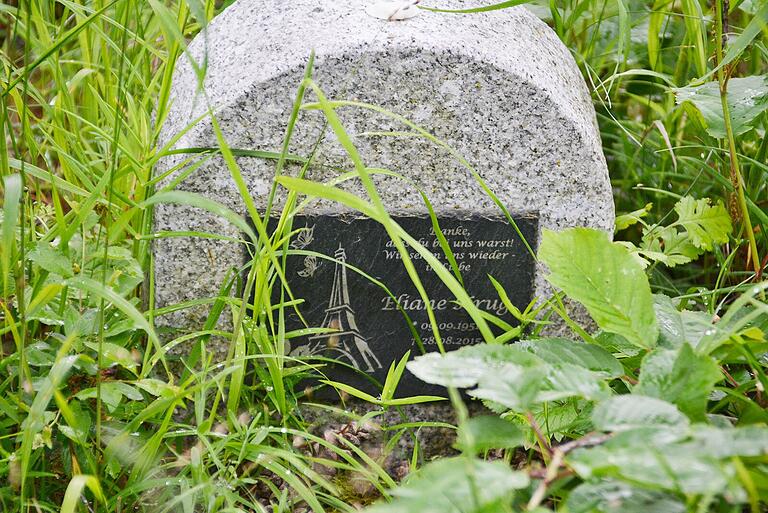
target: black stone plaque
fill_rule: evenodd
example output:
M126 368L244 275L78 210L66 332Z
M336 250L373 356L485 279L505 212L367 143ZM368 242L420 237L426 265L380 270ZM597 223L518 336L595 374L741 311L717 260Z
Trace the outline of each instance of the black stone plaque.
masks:
M298 357L325 356L352 366L333 365L323 369L330 379L343 382L371 393L377 393L370 378L383 383L391 363L398 360L410 349L412 357L427 351L438 351L424 302L412 282L397 250L381 224L370 219L338 215L299 216L294 220L293 229L303 228L300 234L291 240L286 275L294 296L305 300L298 308L310 327L320 327L335 331L291 340L290 355ZM459 218L444 217L439 219L440 229L449 243L467 291L479 307L502 318L514 326L516 322L503 303L488 277L492 276L503 286L513 304L522 310L531 301L536 263L513 227L505 220L494 220L477 217ZM433 307L445 349L449 351L468 345L483 342L474 320L455 302L455 297L416 251L408 246L409 253ZM430 217L393 217L398 224L448 266L447 260L434 233ZM398 397L419 394L442 394L445 389L425 384L406 371L398 389ZM520 231L534 250L537 244L538 218L534 214L515 218ZM287 309L288 330L304 327L292 309ZM413 331L419 335L421 346ZM325 255L328 259L310 253Z

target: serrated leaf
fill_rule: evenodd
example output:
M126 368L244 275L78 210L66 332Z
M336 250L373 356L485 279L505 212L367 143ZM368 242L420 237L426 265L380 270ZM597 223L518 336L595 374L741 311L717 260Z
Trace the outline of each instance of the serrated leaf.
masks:
M572 438L577 434L584 434L593 430L590 415L593 403L589 401L574 398L568 400L543 404L533 407L531 411L542 433L560 442L564 437ZM535 444L535 435L530 428L528 422L521 419L521 424L527 428L530 433L530 442Z
M751 76L742 78L731 78L728 82L727 97L733 133L737 136L749 131L758 117L768 108L768 76ZM698 86L691 86L675 89L676 101L678 105L687 101L692 103L700 112L707 126L707 132L712 136L718 138L726 138L724 117L718 82L710 81Z
M696 446L720 459L727 459L735 456L742 457L755 457L768 455L768 429L764 426L749 426L733 428L719 428L701 425L693 431L693 440L691 444Z
M641 255L650 260L659 262L669 267L673 267L690 262L696 259L703 253L702 249L695 246L685 232L678 231L674 226L668 227L656 227L645 234L643 238L643 247L640 251Z
M685 196L675 205L674 209L678 216L678 221L674 224L682 226L686 230L689 240L695 247L708 251L712 250L714 244L722 244L727 242L732 229L730 216L721 201L714 206L710 205L710 200L706 198L697 200L689 196Z
M671 432L667 429L656 430L642 429L622 432L602 445L590 448L576 450L567 457L568 464L584 479L608 478L632 482L636 485L690 494L721 493L729 483L733 473L716 458L700 449L678 443L679 432Z
M477 387L466 392L470 395L479 399L489 400L503 405L513 410L520 412L529 410L533 405L540 401L540 395L543 388L547 370L543 365L530 368L525 368L513 366L506 366L503 371L496 370L484 373L479 379Z
M390 503L379 503L366 510L369 513L474 513L496 511L501 511L511 500L515 490L527 487L530 481L526 473L512 471L508 464L500 461L490 462L474 459L457 457L448 458L428 464L408 479L407 483L392 491L393 499Z
M689 423L688 419L681 413L675 405L660 399L636 394L627 394L616 396L601 402L596 406L592 414L592 420L595 428L604 431L624 431L641 427L661 427L666 426L677 429L687 427Z
M72 265L71 261L62 253L57 249L46 243L40 242L33 251L28 254L28 259L46 271L57 274L65 278L73 277Z
M548 338L544 339L521 341L515 344L519 348L529 351L550 364L568 363L580 366L607 377L618 377L624 375L624 370L621 364L614 356L604 349L598 346L561 338Z
M607 397L609 393L608 387L603 379L603 375L596 373L578 365L563 363L549 366L542 389L536 398L537 402L546 402L560 400L572 397L578 397L595 400Z
M585 306L594 320L604 331L619 334L637 346L647 349L654 347L658 336L658 330L652 305L650 285L643 269L635 260L626 248L611 242L604 232L586 228L572 228L560 232L544 231L538 257L549 267L551 273L547 277L548 281L565 292L569 296Z
M102 355L107 366L118 365L133 372L135 372L137 368L137 363L128 349L113 343L107 342L100 343L90 342L85 342L85 345L91 349L98 352L101 348Z
M704 420L708 398L716 383L720 381L723 377L717 362L709 356L696 354L688 343L675 350L657 348L643 359L638 385L633 389L635 393L659 398L677 405L680 410L694 420Z
M523 432L514 424L497 416L485 415L471 418L459 426L457 438L457 444L460 449L470 452L480 452L496 448L512 448L522 445L524 441Z
M435 352L419 356L407 364L407 369L420 379L428 383L449 387L466 388L476 385L482 375L493 368L511 364L524 367L531 367L543 363L537 356L513 346L479 344L481 345L469 346L441 355Z
M738 489L729 486L737 474L739 466L734 463L733 457L765 457L768 453L768 428L761 426L752 426L741 428L719 428L703 425L693 425L687 434L682 430L671 430L667 427L653 428L647 427L620 432L600 446L575 450L566 460L584 479L607 478L626 480L638 485L689 494L720 494L728 490L731 502L743 502L746 496Z
M570 493L566 502L567 512L572 513L683 513L687 511L685 505L675 496L667 493L635 487L627 483L616 481L603 481L594 483L588 482L580 485Z
M464 388L476 386L467 393L477 398L495 402L517 411L525 411L539 403L574 397L597 399L605 397L608 393L605 376L578 365L567 363L550 364L527 350L514 346L476 345L449 352L445 355L432 353L418 357L408 364L408 368L419 378L431 384Z

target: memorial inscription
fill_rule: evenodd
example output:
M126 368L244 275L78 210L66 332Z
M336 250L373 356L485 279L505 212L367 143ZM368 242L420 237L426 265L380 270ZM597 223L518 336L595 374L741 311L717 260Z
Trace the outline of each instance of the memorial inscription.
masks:
M524 306L532 296L546 298L552 294L543 265L533 263L507 223L500 221L499 203L514 213L536 212L536 219L519 220L532 247L542 231L587 226L611 232L615 223L611 188L590 93L570 53L549 27L522 6L470 15L451 15L423 10L409 19L392 22L368 14L375 0L237 0L216 17L179 58L157 147L172 150L159 158L155 176L163 177L158 186L203 196L235 212L246 212L243 184L255 209L279 211L287 197L286 189L274 187L275 159L236 155L241 177L233 181L231 164L217 154L188 153L190 148L217 147L223 135L228 147L274 155L286 147L286 131L311 53L315 55L311 78L327 99L356 102L334 110L366 168L390 171L372 176L383 204L412 235L434 245L423 197L427 196L452 246L467 289L492 313L497 295L486 275L499 279L517 306ZM355 312L349 353L365 372L381 380L390 362L416 345L397 303L412 319L427 350L434 350L421 298L411 286L395 248L389 247L383 230L371 221L343 217L344 207L329 201L313 201L302 211L309 217L295 220L294 228L308 227L294 242L308 244L290 258L293 287L310 326L348 323L347 311ZM233 271L244 264L238 230L215 213L184 204L159 204L154 215L156 232L213 233L217 238L161 237L154 241L155 306L165 312L154 320L167 333L199 330L208 321L211 304L195 300L217 296ZM339 187L364 199L368 193L359 181L340 178L354 167L322 110L301 108L288 144L289 153L312 161L305 169L292 159L279 172ZM449 296L419 258L414 260L434 304L447 350L476 339L468 319L457 317ZM328 312L332 293L344 297L342 286L333 291L336 262L309 253L333 256L342 248L350 304ZM317 333L314 339L295 340L294 351L313 351L336 344L333 335ZM379 108L414 122L436 138L419 137L398 119L383 115ZM390 286L391 297L384 294L352 269L354 265ZM564 335L571 332L559 316L553 316L542 333ZM230 348L227 340L211 340L207 347L222 359ZM588 322L586 311L564 302L574 322ZM466 9L466 0L439 0L440 8ZM235 320L226 310L218 321L221 328L228 331ZM318 101L314 88L306 88L304 104ZM178 304L195 304L189 308L166 308ZM202 84L196 69L207 70ZM482 177L482 186L467 163Z
M383 381L391 363L399 360L409 349L413 355L439 349L428 318L427 305L411 281L397 249L379 223L371 219L338 215L297 216L293 224L301 230L291 243L286 266L286 276L295 297L304 300L299 310L309 326L328 331L293 340L290 355L296 357L324 356L344 363L326 371L330 378L374 391L367 376ZM493 277L504 289L512 304L522 309L532 300L535 266L534 258L509 221L475 217L439 219L440 230L449 246L465 287L478 307L514 325L515 321L489 277ZM409 256L414 263L436 317L443 345L447 351L483 341L474 320L454 301L454 297L417 251L410 249ZM445 264L449 266L430 217L396 216L394 220ZM515 223L530 247L535 249L538 230L538 217L531 214L517 217ZM431 388L407 373L398 390L401 395L439 392L439 387ZM297 314L289 312L287 329L303 327Z

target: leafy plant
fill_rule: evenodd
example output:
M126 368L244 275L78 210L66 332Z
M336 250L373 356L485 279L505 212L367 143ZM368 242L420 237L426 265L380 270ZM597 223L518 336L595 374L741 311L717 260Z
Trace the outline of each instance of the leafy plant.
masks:
M642 506L642 511L730 511L742 503L757 513L768 504L766 464L768 460L768 429L762 395L764 365L754 356L767 354L763 329L768 321L768 307L757 298L765 287L756 287L733 305L728 315L742 320L735 324L675 308L670 298L652 294L641 265L621 244L611 242L603 232L576 227L559 233L545 231L538 256L550 269L548 280L585 306L601 331L579 342L549 338L530 339L510 346L484 345L468 347L442 355L434 353L420 356L407 365L410 371L426 382L466 390L469 396L481 399L502 417L495 420L465 419L459 427L461 456L449 471L444 462L428 464L402 487L388 506L374 507L372 511L412 511L414 506L442 500L463 505L454 511L488 511L486 502L472 491L477 478L471 469L473 465L488 465L476 459L477 452L514 445L535 452L533 463L519 468L534 484L506 494L493 511L550 510L602 512L621 511ZM450 491L430 486L431 477L440 471L453 483L463 471L465 483L451 485ZM682 219L701 218L691 214L690 199L680 209ZM564 422L557 412L567 407L576 413ZM557 445L558 434L571 440ZM680 223L702 227L700 220ZM749 410L762 412L754 416L744 416ZM459 395L451 395L461 409Z
M648 211L649 207L618 217L616 224L617 230L623 230L639 222L643 225L642 241L639 248L628 242L623 243L627 248L642 257L640 261L644 268L649 262L661 263L669 267L673 267L693 261L708 251L712 251L716 245L728 242L732 229L730 217L722 203L713 206L708 198L696 200L688 195L676 203L674 210L678 220L666 226L659 224L650 225L642 221Z

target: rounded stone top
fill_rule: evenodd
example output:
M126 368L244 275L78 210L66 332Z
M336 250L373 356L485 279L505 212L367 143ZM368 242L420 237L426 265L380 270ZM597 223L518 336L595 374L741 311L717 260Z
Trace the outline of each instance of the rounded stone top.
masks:
M211 106L216 110L236 101L256 84L265 82L282 74L304 67L312 50L316 51L316 62L319 67L326 59L344 57L352 59L357 55L370 52L390 55L395 58L404 52L415 51L454 56L489 64L518 77L546 93L565 117L571 119L578 128L596 129L593 109L582 77L569 52L550 28L522 6L482 13L464 14L437 13L421 9L417 16L401 21L388 21L370 16L365 10L382 0L240 0L222 12L189 46L189 54L201 65L207 53L205 88ZM198 81L185 53L180 59L177 68L169 113L165 126L178 130L205 113L206 104L197 93ZM441 0L440 8L458 9L468 6L461 0ZM168 141L174 134L163 133L162 141Z
M368 8L382 0L239 0L221 13L189 46L175 70L169 110L161 131L161 148L173 140L177 153L160 158L155 173L169 175L163 180L182 190L201 194L237 212L245 212L240 191L233 182L227 165L218 155L183 155L184 148L216 147L219 143L206 113L210 106L230 148L280 152L298 87L312 50L316 55L313 78L330 99L363 102L412 121L445 145L405 132L402 122L373 109L353 107L337 109L340 120L369 169L388 170L373 177L387 211L399 215L426 215L425 196L438 216L457 219L477 216L499 220L501 203L511 213L538 216L538 230L588 226L611 232L615 221L611 187L590 94L571 53L547 25L523 7L473 14L438 13L425 10L400 22L370 16ZM243 250L233 242L182 237L155 240L156 305L163 306L199 297L216 295L229 270L243 265ZM348 158L320 111L301 110L288 149L293 155L313 156L305 177L318 182L336 181L349 166ZM154 220L157 232L212 232L236 239L240 232L215 215L186 205L157 205ZM270 159L237 157L246 186L257 208L263 208L274 183L274 164ZM303 211L308 214L350 213L350 209L328 200L312 201ZM191 325L190 317L208 315L203 310L167 315L160 321L169 326ZM540 265L535 276L535 296L544 297L551 292ZM362 198L367 193L358 180L342 180L338 186ZM442 8L466 8L469 0L434 0ZM203 90L189 60L191 55L205 71ZM278 188L274 206L279 207L284 189ZM464 163L469 163L477 173L469 173ZM287 165L285 173L299 172ZM311 91L304 100L314 101Z

